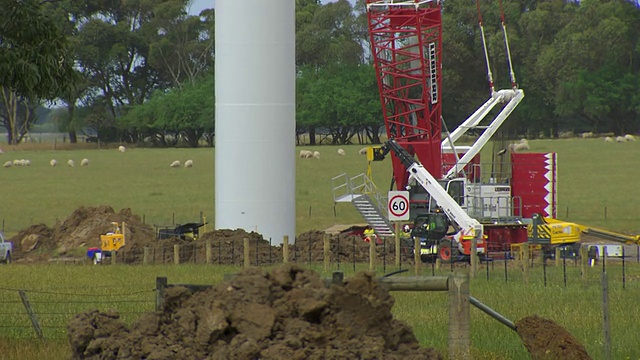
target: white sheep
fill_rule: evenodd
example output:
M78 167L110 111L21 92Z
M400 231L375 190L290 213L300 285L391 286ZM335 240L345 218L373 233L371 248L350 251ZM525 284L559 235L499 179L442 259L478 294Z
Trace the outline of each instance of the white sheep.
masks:
M73 167L75 166L75 162L73 160L69 159L67 162L67 164L69 167Z
M118 151L122 153L124 153L126 150L125 146L122 146L122 145L118 147Z
M581 135L582 138L584 139L593 137L593 132L583 132Z
M53 167L57 166L57 161L56 159L53 159L50 161L50 165Z
M363 149L362 147L359 151L359 155L366 155L367 153L367 149L365 146Z
M338 155L343 156L347 155L346 154L344 149L340 148L337 151Z
M604 138L604 141L607 142L613 142L613 138L608 136Z
M313 157L313 152L308 150L301 150L299 156L301 158L309 158Z
M317 159L320 159L320 152L318 151L314 151L313 153L313 157Z
M12 163L14 167L15 166L22 166L22 161L18 159L14 159Z
M625 137L621 136L618 136L615 138L616 142L626 142L627 139Z
M190 160L185 161L184 166L186 168L191 168L193 165L193 160L189 159Z
M627 135L624 135L624 138L628 141L636 141L636 139L633 135L629 134L625 134Z
M3 165L4 168L8 168L12 166L13 164L13 162L11 161L6 161Z
M31 161L29 159L25 159L24 161L23 159L23 166L29 166L31 165Z
M79 165L84 166L88 166L89 164L89 159L85 158L81 160L81 164Z
M180 161L177 160L175 161L170 164L171 169L172 168L177 168L181 167L181 165Z
M512 152L518 152L524 150L529 150L530 148L527 140L523 138L518 142L509 144L509 150Z

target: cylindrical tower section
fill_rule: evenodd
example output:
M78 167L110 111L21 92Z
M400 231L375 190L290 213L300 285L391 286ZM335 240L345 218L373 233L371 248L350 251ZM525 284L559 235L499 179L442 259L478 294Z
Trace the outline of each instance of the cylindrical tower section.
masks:
M295 0L216 0L215 13L215 133L215 229L241 229L258 232L275 243L280 245L285 234L292 239L295 234Z

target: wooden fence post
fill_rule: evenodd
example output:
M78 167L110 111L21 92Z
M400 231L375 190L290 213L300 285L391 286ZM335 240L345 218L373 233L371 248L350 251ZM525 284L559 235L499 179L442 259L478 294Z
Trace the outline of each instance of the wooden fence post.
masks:
M328 273L330 262L330 235L325 233L323 239L323 253L324 271Z
M608 283L607 276L606 272L602 272L601 277L602 289L603 311L603 320L604 350L604 360L611 360L611 337L609 309L608 292Z
M400 226L399 222L395 222L395 263L396 267L399 267L401 262L401 252L400 239L399 232Z
M529 259L530 253L529 244L530 243L526 242L522 244L522 257L523 275L523 279L525 284L529 284Z
M174 264L179 265L180 263L180 246L177 244L175 244L174 247Z
M117 255L115 254L117 254L115 250L112 250L111 253L111 264L114 265L117 263L117 257L116 259Z
M419 237L415 237L414 240L414 249L415 275L419 275L420 251L421 252L420 240Z
M245 237L243 240L244 256L244 268L249 268L250 266L250 256L249 239Z
M205 246L205 263L207 264L211 264L212 260L212 246L210 241L208 240L207 239Z
M143 260L143 265L148 265L149 263L149 250L148 246L146 246L144 247Z
M370 272L375 270L375 266L376 246L377 238L378 237L374 236L370 238L369 245L369 252L370 264L369 268Z
M21 299L27 313L30 319L35 332L39 339L44 339L43 333L38 321L36 315L31 306L28 300L26 293L22 290L18 290Z
M282 246L283 252L283 264L287 264L289 259L289 249L288 245L289 245L288 241L289 239L288 235L284 235L283 238L283 242Z
M471 346L470 331L470 305L469 296L470 292L469 283L469 276L464 274L457 273L449 275L448 281L449 313L449 334L448 338L449 348L449 358L453 360L470 359L470 350Z
M164 303L164 296L165 290L167 287L167 277L157 277L156 280L156 305L155 310L158 311L163 307Z
M471 242L470 264L470 277L475 279L478 266L477 244L477 241L474 236ZM453 263L455 259L451 259ZM486 246L485 249L486 251Z

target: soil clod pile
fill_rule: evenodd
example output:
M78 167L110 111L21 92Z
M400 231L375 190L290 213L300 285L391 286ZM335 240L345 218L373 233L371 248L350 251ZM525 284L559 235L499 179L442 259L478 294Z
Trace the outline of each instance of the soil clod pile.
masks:
M73 211L65 220L56 222L51 228L44 224L36 224L22 230L9 240L15 244L13 258L16 262L29 263L45 262L52 259L85 260L86 248L100 247L100 236L114 230L113 222L121 223L125 221L126 245L118 251L118 262L129 264L143 264L145 248L149 248L149 263L172 263L174 259L174 246L179 245L180 263L203 263L205 259L205 245L209 242L212 252L212 262L216 264L238 265L244 262L244 238L249 239L249 254L253 265L270 265L282 262L283 249L278 241L269 241L257 232L248 232L242 229L220 229L201 233L197 240L174 238L158 239L155 228L143 222L140 217L127 208L116 212L111 206L86 207L82 206ZM361 263L369 261L369 244L365 243L360 236L348 234L328 235L322 231L312 230L289 240L289 261L305 263L324 261L324 242L325 236L329 241L329 257L331 262L344 263L356 262ZM391 261L395 255L395 248L392 239L376 246L376 256L379 261ZM403 263L412 263L413 256L409 255L410 249L403 246Z
M100 246L100 235L114 230L113 222L126 222L126 229L127 243L124 249L128 251L135 246L144 246L155 242L155 232L154 228L143 223L140 217L132 213L131 209L123 209L116 213L111 206L83 207L78 208L63 221L58 221L51 229L44 224L37 224L21 231L15 236L10 239L14 244L15 260L29 262L46 260L56 254L62 256L71 254L80 247L93 247Z
M410 327L392 317L393 300L387 290L377 285L372 274L362 273L347 279L344 285L327 287L317 273L292 265L275 269L268 273L256 268L243 271L230 280L205 291L192 293L187 288L178 286L166 288L163 310L144 315L129 328L120 321L117 314L94 311L77 315L68 325L68 335L74 359L114 359L135 358L158 359L434 359L443 358L432 349L421 348Z
M533 360L552 359L581 360L591 360L584 346L564 328L550 320L531 315L516 322L517 331L525 346L531 355Z

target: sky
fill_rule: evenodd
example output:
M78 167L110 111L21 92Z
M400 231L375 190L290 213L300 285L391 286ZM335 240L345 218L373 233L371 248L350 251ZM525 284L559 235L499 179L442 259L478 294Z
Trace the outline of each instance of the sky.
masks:
M213 8L214 6L215 0L193 0L191 7L189 10L189 14L193 15L197 15L204 9ZM324 4L335 1L336 0L322 0L321 2ZM267 1L269 0L264 0Z

